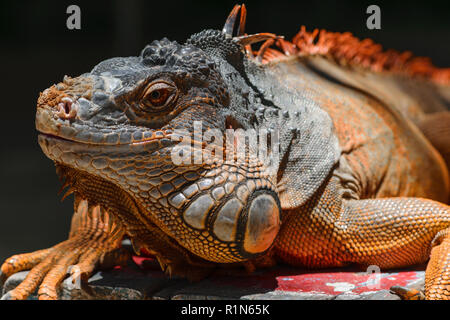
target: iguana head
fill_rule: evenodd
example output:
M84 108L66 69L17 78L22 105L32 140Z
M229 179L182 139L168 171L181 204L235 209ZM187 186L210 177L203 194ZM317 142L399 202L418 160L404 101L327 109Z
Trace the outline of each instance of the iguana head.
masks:
M138 221L149 220L184 248L206 260L223 263L243 261L262 254L270 248L280 227L280 205L277 195L274 175L267 172L263 164L250 153L240 159L226 152L225 129L251 128L254 115L254 102L259 94L247 82L240 69L246 62L241 45L230 35L229 21L223 31L209 30L194 35L183 45L165 39L152 42L136 57L113 58L100 63L90 72L75 78L65 77L63 81L45 90L39 97L36 118L36 127L40 133L39 142L46 155L57 163L107 180L128 193L141 210Z

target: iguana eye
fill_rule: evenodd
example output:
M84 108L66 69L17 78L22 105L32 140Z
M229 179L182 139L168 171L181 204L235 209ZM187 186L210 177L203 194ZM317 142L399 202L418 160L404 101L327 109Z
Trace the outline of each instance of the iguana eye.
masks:
M143 94L141 102L141 105L146 108L156 109L159 110L171 104L175 99L177 95L177 88L172 84L165 82L159 82L150 84Z

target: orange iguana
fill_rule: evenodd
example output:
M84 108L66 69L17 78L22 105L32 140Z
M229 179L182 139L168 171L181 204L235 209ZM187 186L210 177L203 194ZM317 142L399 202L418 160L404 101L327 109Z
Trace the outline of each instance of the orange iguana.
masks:
M244 30L246 15L245 6L236 5L222 30L206 30L192 36L183 44L164 40L151 42L137 57L115 58L101 62L90 72L54 85L41 93L37 104L36 125L42 150L56 165L57 171L75 197L74 213L69 239L51 248L11 257L0 267L3 279L21 270L31 270L23 283L2 297L6 299L25 299L38 288L39 299L57 299L59 285L70 269L71 275L87 277L119 248L124 237L130 238L136 251L155 255L166 274L198 279L218 267L244 267L248 270L281 262L296 266L316 268L344 266L349 264L376 265L383 269L407 266L427 261L425 295L426 299L450 299L450 225L449 188L450 138L449 134L450 70L436 68L426 59L392 51L384 51L370 40L361 41L349 34L301 30L291 42L270 33L247 35ZM250 141L240 146L239 136L229 139L226 133L233 132L266 132L267 136L247 134L247 141L257 136L258 142L269 146L268 163L256 155ZM395 288L406 298L420 298L420 293ZM256 52L252 47L256 42L263 42Z

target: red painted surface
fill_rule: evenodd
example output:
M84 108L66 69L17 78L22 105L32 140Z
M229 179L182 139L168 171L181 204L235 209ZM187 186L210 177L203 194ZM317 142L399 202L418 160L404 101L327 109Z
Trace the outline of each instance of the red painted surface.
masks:
M408 270L404 270L397 272L384 272L377 274L368 274L364 272L346 269L324 270L313 271L294 268L281 267L279 268L258 271L253 274L246 276L224 276L210 277L208 280L219 286L228 286L240 288L259 288L266 290L311 293L320 293L334 295L345 293L361 294L361 293L388 289L392 286L396 285L405 286L423 278L423 271ZM146 269L145 265L154 262L154 258L133 256L133 261L142 268Z
M369 275L364 272L335 272L304 274L289 276L281 276L277 277L278 285L277 290L300 292L313 292L329 294L337 294L345 292L358 294L366 292L388 289L392 286L396 285L405 286L420 278L420 274L416 271L403 271L396 273L382 273Z

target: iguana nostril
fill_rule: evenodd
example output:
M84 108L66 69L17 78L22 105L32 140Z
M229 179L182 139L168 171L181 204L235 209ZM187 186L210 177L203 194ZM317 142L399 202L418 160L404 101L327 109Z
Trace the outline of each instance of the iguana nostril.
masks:
M277 202L270 194L261 194L252 201L249 209L245 235L244 242L244 250L249 253L254 253L254 254L263 252L271 246L280 228L280 210Z
M58 103L57 108L58 108L57 113L58 116L63 119L73 119L76 115L76 107L75 107L72 99L68 97L63 97L60 103Z

